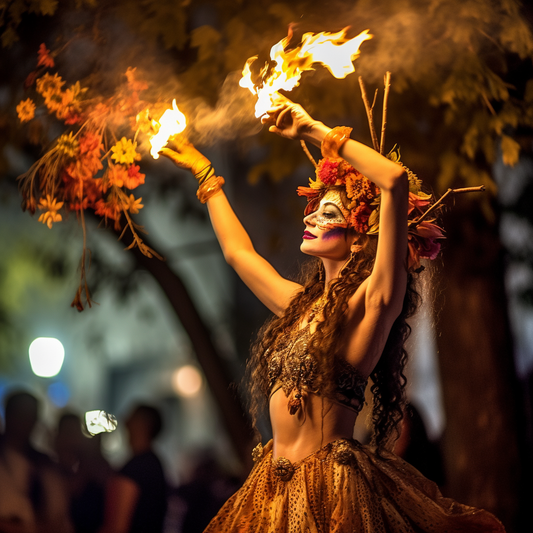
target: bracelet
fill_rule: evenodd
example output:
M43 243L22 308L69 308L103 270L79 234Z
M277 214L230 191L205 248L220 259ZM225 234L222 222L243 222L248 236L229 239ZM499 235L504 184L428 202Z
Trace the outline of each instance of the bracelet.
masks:
M211 175L213 176L208 179L205 179L199 186L197 193L197 197L201 203L205 204L211 197L221 190L222 186L225 182L223 177Z
M335 159L340 157L338 152L344 143L349 139L352 128L342 126L334 128L328 132L322 141L321 146L321 150L323 158L330 158Z
M199 182L199 185L201 185L210 178L214 175L214 170L213 166L210 162L208 165L194 175L195 179Z

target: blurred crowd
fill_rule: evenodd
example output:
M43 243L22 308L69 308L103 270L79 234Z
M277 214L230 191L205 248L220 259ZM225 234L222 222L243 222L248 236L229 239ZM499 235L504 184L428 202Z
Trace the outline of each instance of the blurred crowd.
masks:
M58 418L49 454L37 449L32 438L39 419L39 400L28 392L17 391L5 397L3 433L0 437L0 533L201 533L229 496L239 488L240 480L225 473L211 454L205 453L199 458L187 482L177 487L168 486L162 463L154 449L154 443L163 428L161 413L155 407L141 404L133 406L123 422L128 435L130 458L120 469L112 468L102 453L101 435L89 436L79 415L67 411ZM437 445L428 439L422 419L414 406L408 405L404 414L401 436L397 442L394 451L440 485L445 482L440 452Z
M224 502L238 488L239 480L227 475L209 454L205 455L195 468L190 480L179 487L171 487L167 484L163 465L153 446L163 427L161 414L155 407L141 404L132 407L124 422L129 441L130 458L121 468L113 469L102 453L101 444L102 435L89 436L79 414L68 412L61 414L54 432L54 438L48 454L35 446L33 437L39 418L40 405L38 399L29 392L17 391L8 395L4 401L3 432L0 436L0 533L194 533L202 531Z

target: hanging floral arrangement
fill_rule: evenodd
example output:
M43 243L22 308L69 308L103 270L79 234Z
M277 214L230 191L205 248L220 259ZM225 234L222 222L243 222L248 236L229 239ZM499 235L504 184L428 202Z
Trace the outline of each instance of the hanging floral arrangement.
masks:
M146 181L138 163L141 159L137 141L139 131L155 135L158 123L150 119L148 110L151 106L140 98L140 94L148 88L148 84L136 78L136 68L128 68L121 83L111 97L95 95L78 81L69 86L55 71L55 59L45 45L41 44L36 68L27 78L25 88L34 95L18 103L16 109L20 122L25 123L34 119L37 113L47 113L63 123L65 130L27 172L18 177L23 209L33 214L39 213L38 221L51 228L69 212L75 213L83 229L83 248L80 266L80 282L72 305L82 312L85 303L91 307L92 303L86 277L89 255L86 243L85 210L91 210L107 224L111 222L122 238L128 227L134 239L128 249L136 246L145 256L162 258L147 246L139 235L144 230L131 218L143 208L142 198L136 196L135 189Z

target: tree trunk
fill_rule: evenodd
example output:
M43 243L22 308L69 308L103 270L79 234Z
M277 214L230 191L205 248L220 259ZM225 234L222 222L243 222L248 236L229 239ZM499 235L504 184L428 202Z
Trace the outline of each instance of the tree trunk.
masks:
M147 270L152 275L163 291L188 335L200 365L203 371L220 413L220 417L235 451L246 470L251 464L251 456L252 434L248 417L236 393L232 387L232 380L220 354L211 339L210 333L197 310L184 283L174 271L170 269L167 263L156 258L149 258L144 255L136 247L131 250L136 260L138 267ZM131 233L127 230L121 241L126 246L131 245ZM150 247L149 242L143 234L143 241Z
M506 525L508 532L517 531L515 524L519 499L520 469L520 429L517 423L521 403L513 358L513 346L507 311L507 303L504 284L504 256L496 224L488 225L478 207L469 200L459 200L451 215L444 221L447 237L443 259L444 264L438 284L437 316L439 360L446 419L446 428L443 441L446 473L446 493L459 501L491 511Z

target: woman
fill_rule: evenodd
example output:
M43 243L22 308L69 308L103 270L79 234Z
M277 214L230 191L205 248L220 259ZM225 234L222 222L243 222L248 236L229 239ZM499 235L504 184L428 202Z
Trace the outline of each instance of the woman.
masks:
M210 532L326 532L503 531L502 525L488 512L467 507L442 497L434 484L385 448L401 418L405 381L402 371L407 357L403 347L409 329L404 320L416 309L417 295L413 288L413 271L418 270L420 257L434 258L439 251L435 239L442 236L437 226L426 221L408 226L407 217L428 204L427 197L419 193L420 181L402 165L349 138L349 128L329 128L309 116L299 105L283 100L269 111L270 131L287 138L303 140L321 147L324 157L309 188L299 188L299 193L308 197L301 251L318 259L303 286L281 277L267 261L258 255L222 191L223 178L216 177L209 161L184 140L177 142L175 151L165 147L161 152L183 167L191 169L199 183L198 198L207 204L211 220L226 259L252 291L276 316L265 326L253 351L248 367L254 420L263 402L268 403L274 438L263 448L260 444L254 451L255 466L243 487L227 502L205 531ZM368 377L372 377L374 437L374 447L363 446L352 439L354 424L362 405Z

